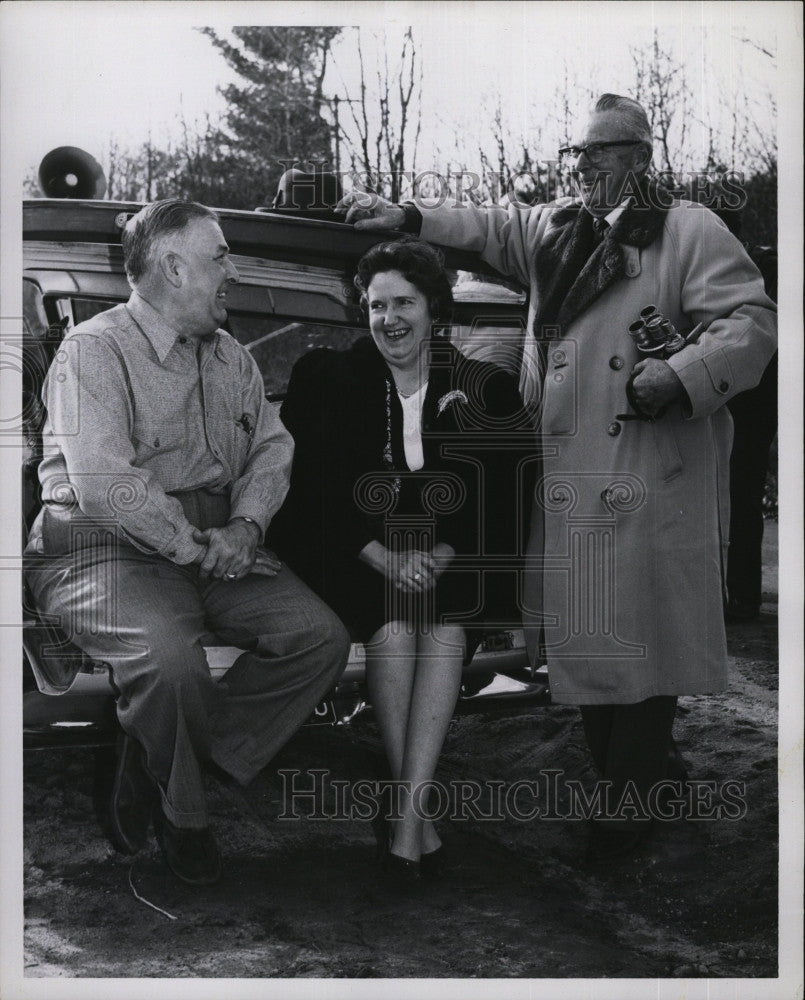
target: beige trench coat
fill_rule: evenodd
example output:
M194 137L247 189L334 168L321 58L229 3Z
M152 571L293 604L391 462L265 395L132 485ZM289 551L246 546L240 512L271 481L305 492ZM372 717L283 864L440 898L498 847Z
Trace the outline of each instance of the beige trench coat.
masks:
M523 610L529 647L534 655L542 628L554 701L578 704L633 703L655 695L699 694L724 689L728 680L722 603L729 514L729 461L732 426L726 400L756 384L776 347L776 307L764 293L762 278L740 244L712 212L684 201L652 216L648 226L618 226L570 290L547 348L544 375L538 371L534 321L551 279L550 255L540 254L578 214L578 204L567 201L528 209L423 208L422 239L479 251L491 265L531 288L520 389L540 406L543 473L535 494ZM630 412L625 389L633 366L641 357L626 330L648 304L654 304L684 334L701 324L701 335L670 360L689 397L654 422L617 419Z

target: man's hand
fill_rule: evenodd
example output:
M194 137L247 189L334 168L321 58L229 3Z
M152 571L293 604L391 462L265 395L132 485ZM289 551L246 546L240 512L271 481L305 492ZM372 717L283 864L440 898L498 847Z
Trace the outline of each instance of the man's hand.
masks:
M276 576L282 568L282 563L274 553L259 546L256 552L256 559L251 571L253 574L271 576Z
M210 576L217 579L234 580L246 575L251 571L255 564L258 543L260 539L260 530L258 526L247 521L237 520L221 528L212 528L202 531L194 528L193 537L198 544L208 546L200 565L200 576L204 579Z
M672 367L665 361L651 358L640 361L634 367L631 374L632 380L632 391L635 402L642 413L654 418L667 406L683 395L684 389L681 381Z
M345 215L345 222L353 224L356 229L375 230L391 230L400 228L405 220L405 213L402 207L394 204L373 193L363 192L354 190L343 197L334 209L336 213Z

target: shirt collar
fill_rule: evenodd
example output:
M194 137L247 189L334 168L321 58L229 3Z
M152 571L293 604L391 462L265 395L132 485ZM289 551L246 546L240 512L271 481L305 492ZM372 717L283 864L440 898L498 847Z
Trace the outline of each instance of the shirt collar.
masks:
M161 314L144 299L137 291L133 290L126 305L127 310L141 329L152 346L162 365L180 335L176 330L165 321ZM220 334L217 330L211 338L203 338L201 342L201 358L205 357L208 351L213 350L216 356L223 362L227 361L222 347Z
M605 220L610 227L614 226L615 223L629 206L631 203L631 198L627 198L618 206L605 216Z
M152 346L162 364L180 335L165 321L159 312L150 305L137 291L133 290L127 303L126 307L132 317L141 329Z

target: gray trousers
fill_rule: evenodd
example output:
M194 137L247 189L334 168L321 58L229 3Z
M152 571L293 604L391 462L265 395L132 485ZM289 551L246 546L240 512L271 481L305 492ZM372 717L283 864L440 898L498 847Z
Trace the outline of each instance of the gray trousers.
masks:
M25 574L40 612L57 616L63 631L86 655L109 664L118 695L117 712L121 727L144 746L149 770L159 783L166 817L177 826L197 829L207 824L206 804L199 762L209 758L243 784L255 777L300 726L345 669L350 640L340 620L285 565L275 578L253 574L237 581L201 580L196 565L180 566L120 543L111 550L86 548L68 555L30 559ZM212 680L200 639L212 630L226 644L246 649L218 683Z

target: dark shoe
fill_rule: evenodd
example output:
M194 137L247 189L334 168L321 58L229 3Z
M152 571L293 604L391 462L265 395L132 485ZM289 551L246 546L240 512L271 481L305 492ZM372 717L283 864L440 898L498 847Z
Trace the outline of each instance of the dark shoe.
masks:
M737 623L746 623L754 620L759 616L760 608L758 604L736 600L730 600L727 605L725 611L725 621L730 624Z
M385 855L382 862L382 872L387 881L397 887L401 888L415 885L421 882L420 863L416 861L393 854L389 851Z
M118 738L116 768L109 803L109 815L111 838L116 849L127 854L135 854L145 845L153 813L159 798L157 784L146 769L144 750L138 742L126 733L121 733Z
M645 839L648 833L650 824L645 823L639 829L629 830L613 828L605 823L593 821L590 825L590 837L585 861L588 865L595 866L624 859L630 857Z
M672 739L667 758L666 767L666 778L677 781L687 782L689 778L687 767L680 753L676 742Z
M429 881L435 881L441 879L446 874L447 868L447 855L443 845L433 851L420 855L420 872L422 879Z
M204 886L213 884L220 879L222 871L221 855L211 830L207 827L200 829L191 829L175 827L159 810L155 816L156 835L166 863L174 875L185 883L195 886Z

